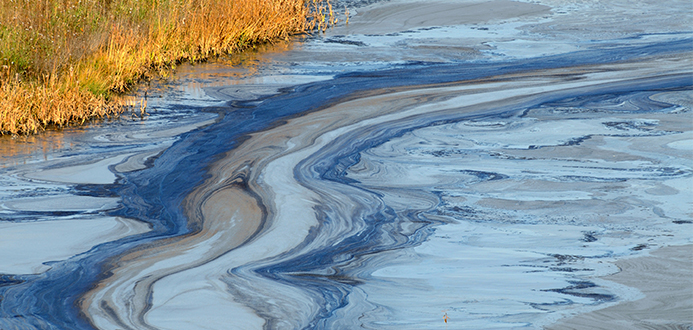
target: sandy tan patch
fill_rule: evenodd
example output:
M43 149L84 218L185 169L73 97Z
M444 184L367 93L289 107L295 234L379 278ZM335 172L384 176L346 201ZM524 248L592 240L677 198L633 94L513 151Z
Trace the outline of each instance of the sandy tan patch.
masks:
M615 262L622 271L606 278L615 282L637 288L645 295L643 299L627 302L564 320L545 329L602 329L606 330L633 329L690 329L693 325L693 245L664 247L654 252L650 256L623 260Z
M407 3L395 2L384 2L359 10L362 12L351 20L348 26L349 33L360 34L383 34L397 32L424 27L483 23L490 21L495 21L527 16L533 16L548 13L551 8L547 6L506 0L497 0L493 1L466 1L462 2L444 1L423 1Z

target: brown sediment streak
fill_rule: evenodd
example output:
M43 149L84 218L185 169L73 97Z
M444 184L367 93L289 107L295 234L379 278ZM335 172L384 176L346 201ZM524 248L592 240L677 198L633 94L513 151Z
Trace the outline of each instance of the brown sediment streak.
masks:
M128 320L123 320L113 310L122 310L122 306L114 308L113 299L101 298L101 308L118 326L123 327L127 324L135 328L152 328L145 322L145 314L152 307L149 303L152 293L152 287L155 282L167 276L212 260L225 252L238 246L253 236L261 226L265 218L266 214L256 195L247 189L242 179L228 180L224 187L216 190L201 198L199 206L190 212L191 225L199 228L195 233L178 238L168 239L154 246L133 252L119 259L110 279L116 281L109 284L130 282L132 295L128 305ZM205 251L200 252L199 258L195 258L169 266L163 266L145 276L137 276L140 271L152 267L158 262L188 253L194 253L200 243L211 240L219 244L210 244ZM102 294L110 296L116 295L117 286L106 287L108 282L102 282L94 291L106 289ZM82 302L82 306L93 304L92 296L88 295ZM125 265L133 266L132 269L121 267ZM140 278L135 282L131 281Z
M368 116L367 110L349 115L347 111L330 110L311 115L311 119L299 118L268 131L254 134L236 149L230 152L210 169L211 178L187 197L184 206L192 228L197 228L196 233L177 238L166 239L153 246L133 252L119 258L111 276L86 295L82 302L82 308L89 311L88 315L96 316L101 315L112 320L112 326L122 326L125 322L133 327L149 328L144 316L150 308L151 289L155 282L169 275L204 264L243 244L260 229L268 214L273 213L272 192L257 184L258 175L266 164L287 151L286 141L290 140L298 146L310 145L315 138L327 130L348 124L359 118ZM209 244L201 256L191 259L186 259L180 256L194 251L199 244L210 242L215 235L222 235L212 240L219 244ZM117 319L112 310L126 311L127 316L122 315ZM163 261L174 265L157 267L157 263ZM105 303L110 308L101 312L96 311ZM370 115L380 112L376 108L370 107ZM109 327L96 320L95 325L102 327ZM122 301L123 306L112 307L119 304L115 301ZM129 297L123 302L120 297ZM176 262L177 257L182 259Z
M107 329L122 328L124 324L134 328L149 328L148 313L156 309L154 296L160 292L153 287L167 277L200 267L242 248L257 254L260 259L274 257L295 247L303 241L303 235L318 224L313 211L319 194L299 185L291 173L296 164L340 136L360 128L433 113L483 113L493 106L505 105L546 93L632 79L640 74L655 75L662 71L662 63L651 67L640 65L624 64L619 67L632 70L628 74L607 70L599 66L578 69L586 79L575 81L564 76L565 70L548 70L545 75L514 75L508 80L500 79L485 83L449 85L443 87L417 86L405 91L382 90L352 97L322 110L287 120L284 124L250 135L237 147L211 166L209 170L210 178L185 199L184 208L194 232L183 237L169 239L123 256L116 261L112 274L84 296L81 307L97 327ZM279 197L291 194L295 190L300 191L304 204L301 215L304 219L295 225L298 237L284 237L272 231L279 227L277 222L286 221L295 215ZM181 295L192 291L183 288L167 287L166 295L170 301ZM238 253L237 260L226 260L225 271L241 266L243 258ZM208 280L213 283L223 274L206 274ZM274 240L275 249L267 247L266 240ZM120 311L119 320L112 314L113 310ZM104 301L110 308L106 311L101 307ZM676 64L672 64L674 74L680 67ZM272 173L276 169L286 170L286 173ZM214 294L223 294L225 289L217 289ZM267 184L270 178L281 183ZM233 297L228 292L225 299L232 301ZM267 253L261 254L258 249L266 249Z
M149 304L153 284L169 275L204 264L241 245L255 234L266 219L271 223L275 209L272 191L258 183L258 177L267 163L289 152L294 152L314 143L315 139L326 132L366 119L399 111L404 108L431 101L425 89L411 95L387 94L352 100L306 116L293 119L282 125L267 131L254 134L210 168L211 177L185 199L184 206L192 228L198 228L198 232L182 237L163 240L153 246L135 251L119 258L111 276L86 295L82 302L82 308L88 311L87 315L111 318L115 326L124 322L134 327L148 327L145 318L146 312L152 308ZM181 256L194 250L198 245L210 240L216 233L224 237L213 240L219 244L208 244L205 252L197 258L187 259ZM120 315L120 320L115 319L112 312L97 311L101 308L97 301L109 301L110 311L117 310L125 311L128 316ZM108 327L99 321L93 321L98 327ZM162 262L174 265L168 266L156 266ZM295 147L288 148L287 141L291 142Z

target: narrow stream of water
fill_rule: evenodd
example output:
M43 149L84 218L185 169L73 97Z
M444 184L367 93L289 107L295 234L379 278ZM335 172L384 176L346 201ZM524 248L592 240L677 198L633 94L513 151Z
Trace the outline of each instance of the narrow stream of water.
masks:
M493 1L445 0L430 2L394 0L372 4L349 2L350 22L319 35L297 38L213 63L181 67L173 80L141 87L150 107L145 117L131 116L29 137L1 137L0 155L0 329L502 329L582 326L609 329L625 324L642 326L691 326L691 259L693 212L693 90L691 10L689 1L649 2L634 8L629 1Z

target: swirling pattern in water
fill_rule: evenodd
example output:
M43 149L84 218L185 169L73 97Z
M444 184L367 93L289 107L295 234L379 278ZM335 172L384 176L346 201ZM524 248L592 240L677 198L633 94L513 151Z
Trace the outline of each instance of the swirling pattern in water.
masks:
M541 241L544 225L572 234L614 237L616 231L652 226L658 234L689 220L686 206L674 206L688 195L681 188L692 174L685 157L673 147L690 138L690 104L675 100L690 99L690 40L590 51L507 63L476 64L471 66L418 64L383 72L346 74L327 81L298 86L271 98L215 109L226 116L217 123L186 134L144 170L123 174L121 183L104 187L84 186L85 194L122 196L124 206L110 215L146 220L153 230L97 246L78 258L54 263L49 271L38 275L4 275L0 284L0 326L4 329L55 329L326 328L423 328L440 325L438 312L444 308L471 327L537 326L564 308L608 302L620 294L614 286L597 293L596 284L574 278L601 273L597 259L624 254L631 246L612 244L586 246L562 236ZM505 275L489 277L499 288L482 294L460 280L493 286L476 278L503 269ZM484 242L484 237L502 237L495 244ZM642 144L628 145L628 139L644 139ZM452 248L450 235L462 241ZM574 219L561 218L560 214L577 214ZM504 240L517 240L510 248ZM542 272L525 272L533 266ZM501 187L520 187L510 192Z

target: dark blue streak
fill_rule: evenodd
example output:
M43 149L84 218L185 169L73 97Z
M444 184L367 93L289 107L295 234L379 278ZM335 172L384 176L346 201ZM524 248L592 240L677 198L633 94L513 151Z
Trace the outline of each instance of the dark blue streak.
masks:
M122 197L122 208L109 214L133 218L149 222L154 227L151 232L99 245L75 259L52 263L50 271L37 275L0 275L0 329L93 329L77 307L80 297L100 280L108 277L114 258L127 252L153 245L159 240L189 234L199 230L199 224L189 224L181 208L182 199L206 180L209 165L220 158L222 154L238 146L248 134L281 124L283 120L317 110L355 94L383 88L456 82L505 74L574 66L634 60L645 56L692 52L693 39L639 46L593 50L504 63L414 64L386 71L346 73L331 80L302 85L257 103L250 102L231 104L227 107L199 109L229 114L216 124L185 134L156 160L151 168L126 174L120 184L107 187L111 193ZM356 256L388 247L367 247L368 240L381 234L379 227L394 221L394 215L386 208L366 219L371 227L361 233L304 260L294 260L263 270L269 276L288 281L295 285L303 285L301 280L281 273L308 273L329 263L332 255L347 253ZM319 170L324 178L348 184L355 183L345 178L344 170L358 159L358 153L416 127L402 127L385 132L376 140L369 141L331 159ZM319 317L327 317L336 308L342 305L346 286L353 285L328 279L316 279L308 283L335 303ZM680 87L693 85L693 77L681 77L648 88ZM319 328L322 323L317 319L312 325Z

